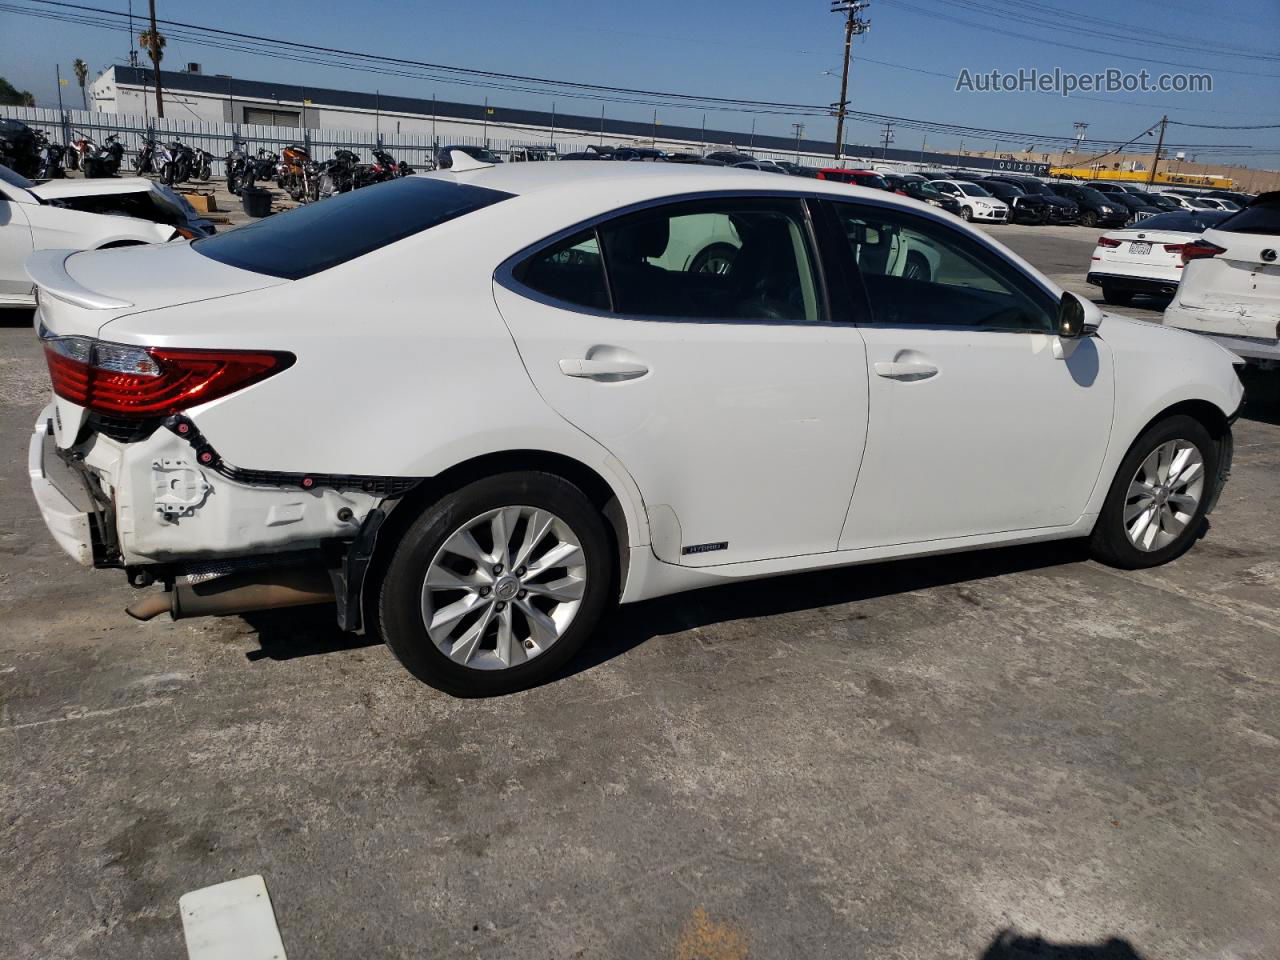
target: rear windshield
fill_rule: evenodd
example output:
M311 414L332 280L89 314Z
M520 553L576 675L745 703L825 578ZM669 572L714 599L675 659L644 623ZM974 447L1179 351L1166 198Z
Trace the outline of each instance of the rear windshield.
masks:
M1219 224L1217 228L1234 232L1280 236L1280 191L1264 195L1264 196L1238 212L1232 213L1229 219Z
M315 274L417 233L511 197L508 193L428 178L406 177L349 192L270 217L233 231L194 241L191 247L206 257L238 268L287 279L297 279Z
M1146 230L1164 230L1176 232L1199 233L1218 225L1229 215L1224 211L1207 211L1188 211L1160 214L1142 220L1132 229Z

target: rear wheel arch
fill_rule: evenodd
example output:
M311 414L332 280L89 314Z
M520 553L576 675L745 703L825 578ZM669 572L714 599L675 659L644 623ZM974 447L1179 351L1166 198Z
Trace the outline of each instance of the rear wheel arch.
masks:
M368 619L369 603L378 596L381 581L397 543L421 513L443 497L477 480L502 473L523 472L546 473L560 478L576 486L602 515L615 553L613 596L620 596L627 580L631 542L626 514L621 502L621 494L595 469L566 455L538 450L512 450L481 455L455 465L423 482L397 501L380 530L363 588L366 623L376 622Z

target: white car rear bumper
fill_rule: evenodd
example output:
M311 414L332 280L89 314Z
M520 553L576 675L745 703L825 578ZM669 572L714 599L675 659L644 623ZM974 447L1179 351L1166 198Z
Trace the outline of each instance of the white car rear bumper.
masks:
M87 566L93 565L93 551L90 514L75 491L66 491L59 485L63 472L57 469L58 463L52 436L52 420L54 409L52 403L42 411L29 442L28 457L28 470L33 493L45 523L57 543L77 562Z
M1199 309L1189 309L1173 303L1165 311L1163 321L1164 325L1186 330L1207 337L1247 361L1280 363L1280 338L1224 332L1233 328L1238 329L1244 325L1238 313L1221 313ZM1264 324L1255 322L1254 327L1265 330Z

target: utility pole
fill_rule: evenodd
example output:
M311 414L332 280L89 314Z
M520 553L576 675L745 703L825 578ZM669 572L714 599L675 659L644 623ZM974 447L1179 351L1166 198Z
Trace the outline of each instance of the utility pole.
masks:
M805 124L800 122L793 122L792 125L795 135L796 150L795 159L797 166L800 161L800 142L805 130Z
M1167 115L1164 115L1160 122L1160 130L1155 155L1151 167L1151 171L1147 183L1147 188L1151 189L1155 179L1162 149L1166 126L1168 122Z
M844 123L848 112L847 88L851 53L851 43L853 35L861 35L869 31L870 21L862 19L858 16L869 6L870 0L831 0L831 12L846 14L844 50L839 101L833 105L836 112L837 122L835 148L835 161L841 161L843 152Z
M128 30L130 39L129 50L129 65L135 69L138 65L138 61L136 47L136 40L137 36L135 32L132 10L132 0L128 1Z
M159 37L156 17L155 0L149 0L151 41L152 45L151 52L153 64L156 98L157 117L163 119L164 114L161 85L160 66L160 50L158 44Z
M59 111L60 116L64 112L63 110L62 93L61 95L62 79L60 73L60 64L55 63L56 79L57 83Z
M891 122L886 122L881 136L881 140L883 145L882 150L882 159L887 159L887 151L889 143L894 142L893 126L895 125Z

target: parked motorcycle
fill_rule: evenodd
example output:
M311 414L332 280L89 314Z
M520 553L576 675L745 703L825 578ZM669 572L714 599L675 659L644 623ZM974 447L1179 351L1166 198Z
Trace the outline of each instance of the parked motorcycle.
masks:
M403 161L396 162L390 153L384 150L373 150L375 162L372 166L372 182L380 182L384 180L407 176L414 172L412 167Z
M36 173L36 180L46 180L66 177L63 164L66 148L50 140L43 131L35 131L35 143L38 156L38 162Z
M169 159L160 167L160 176L163 183L170 185L185 182L190 179L195 163L195 155L193 149L180 141L176 140L167 145L166 152Z
M74 142L74 153L78 159L78 165L86 178L103 178L117 175L123 161L124 147L119 141L119 134L112 134L100 145L87 135Z
M194 179L203 182L209 181L212 175L211 158L207 151L200 147L192 149L192 159L191 174Z
M315 189L317 173L317 165L313 163L309 154L302 145L292 144L282 150L282 158L277 167L277 184L296 202L308 202L315 198Z
M246 149L247 145L244 141L234 140L231 149L224 158L226 182L229 192L236 196L240 194L250 167L252 165Z
M158 169L156 163L156 142L150 139L142 140L142 144L133 160L134 169L139 175L156 173Z
M349 150L340 149L334 152L333 158L324 165L317 181L317 198L323 198L350 191L362 185L367 173L367 169L362 173L358 155Z

